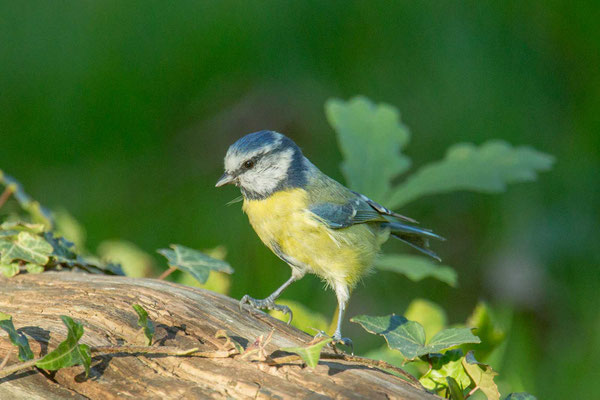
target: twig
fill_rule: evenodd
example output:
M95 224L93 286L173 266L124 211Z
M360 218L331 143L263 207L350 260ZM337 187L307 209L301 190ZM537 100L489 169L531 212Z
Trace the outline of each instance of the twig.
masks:
M375 360L358 356L341 353L322 353L320 357L321 360L341 360L369 366L369 367L392 371L401 375L407 379L409 384L420 389L424 389L419 381L413 376L400 368L381 360ZM301 357L297 355L289 355L291 356L286 356L274 358L273 361L277 364L281 364L293 362L298 360L302 361Z
M225 358L229 357L237 352L237 350L222 350L201 352L198 347L183 350L177 347L163 346L159 347L141 346L98 346L90 348L91 353L108 354L120 353L137 354L162 354L174 356L195 356L205 358ZM18 371L33 367L44 357L40 357L35 359L24 362L14 364L4 369L0 370L0 379Z
M397 373L401 375L410 381L409 383L411 383L420 389L423 389L423 387L419 381L412 375L402 369L384 361L380 360L375 360L363 357L341 353L337 354L329 353L325 353L321 355L321 359L340 359L345 361L357 363L365 365L372 367L386 370L390 370Z
M178 269L174 267L170 267L170 268L163 272L157 279L162 280L163 280L175 271Z
M465 399L469 398L472 395L480 388L477 386L475 386L465 397Z
M5 357L0 365L0 370L2 370L6 365L10 356L11 353L12 352L8 351Z
M89 348L92 353L110 354L117 353L140 354L161 354L177 356L187 356L192 355L205 358L227 358L234 353L230 350L207 351L201 352L199 348L197 347L189 349L183 350L177 347L167 346L154 347L148 346L100 346Z
M39 358L20 363L14 364L0 371L0 378L11 375L12 373L25 369L35 366L36 363L44 357Z
M0 196L0 208L2 207L9 198L13 192L13 188L11 186L7 186L3 192Z

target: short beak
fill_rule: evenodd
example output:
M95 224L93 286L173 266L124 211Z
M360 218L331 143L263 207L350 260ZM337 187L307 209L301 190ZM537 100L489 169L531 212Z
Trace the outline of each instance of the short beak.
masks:
M234 177L229 174L226 171L217 182L215 186L218 187L224 186L224 185L228 184L233 183L234 179Z

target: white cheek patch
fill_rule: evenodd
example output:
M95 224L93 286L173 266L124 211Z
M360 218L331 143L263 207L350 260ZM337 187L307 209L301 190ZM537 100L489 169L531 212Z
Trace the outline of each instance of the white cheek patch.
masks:
M225 160L225 171L234 171L240 167L244 161L248 160L252 158L261 153L269 153L280 145L282 140L282 135L278 133L272 132L275 136L274 140L270 143L260 147L254 151L246 153L239 153L238 151L229 149L226 155Z
M294 153L294 149L288 149L282 152L267 156L258 161L257 165L252 169L247 171L240 176L240 182L242 186L260 195L267 195L275 190L280 183L286 179L290 165L291 165Z

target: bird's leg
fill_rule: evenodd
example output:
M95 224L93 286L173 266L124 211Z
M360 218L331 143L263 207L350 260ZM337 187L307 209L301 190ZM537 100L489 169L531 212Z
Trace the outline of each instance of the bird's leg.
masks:
M342 337L341 331L341 327L345 311L346 306L349 296L349 292L346 286L341 287L336 285L336 294L338 301L338 315L337 326L335 331L332 337L334 344L340 343L351 348L353 352L353 344L351 339Z
M248 295L244 295L240 301L240 310L243 304L248 304L255 308L261 309L276 310L284 313L289 315L288 325L292 321L293 315L291 310L288 306L275 304L275 301L288 286L298 279L296 275L292 273L292 276L283 284L281 286L265 299L257 299L253 298Z

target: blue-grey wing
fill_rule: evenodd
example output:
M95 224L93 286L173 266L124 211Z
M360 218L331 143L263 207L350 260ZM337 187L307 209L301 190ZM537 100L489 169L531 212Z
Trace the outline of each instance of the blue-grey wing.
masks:
M357 224L371 222L379 222L381 227L389 230L391 235L397 238L416 249L438 260L441 260L434 252L429 249L429 238L443 240L445 239L427 229L412 226L398 221L400 219L417 222L411 219L395 213L388 209L362 195L356 193L356 197L343 204L338 204L327 202L317 203L310 206L309 209L314 215L316 219L333 229L342 229Z
M387 208L364 195L357 192L351 191L356 195L362 200L367 203L370 207L377 211L380 215L384 215L388 216L408 222L413 223L417 223L419 222L411 218L397 213Z
M373 209L370 205L360 198L357 197L344 204L338 204L326 202L311 205L309 209L318 219L326 224L331 228L335 229L339 229L366 222L373 222L377 221L382 222L386 221L377 210Z

